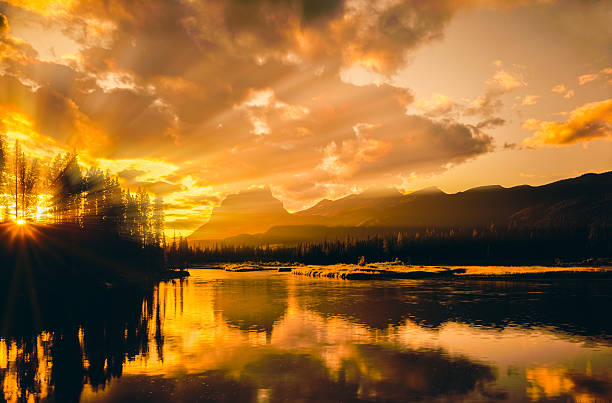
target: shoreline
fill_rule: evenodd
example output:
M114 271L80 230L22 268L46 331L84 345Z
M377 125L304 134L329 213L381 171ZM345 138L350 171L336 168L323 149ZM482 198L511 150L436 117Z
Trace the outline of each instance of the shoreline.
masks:
M363 265L349 265L345 264L327 265L296 265L277 263L268 264L264 263L221 263L197 265L192 265L188 270L222 270L235 273L256 272L283 272L306 277L348 280L380 280L403 279L453 279L476 280L549 280L572 279L612 279L612 266L589 267L583 266L449 266L440 265L432 266L398 264L397 262L382 262Z

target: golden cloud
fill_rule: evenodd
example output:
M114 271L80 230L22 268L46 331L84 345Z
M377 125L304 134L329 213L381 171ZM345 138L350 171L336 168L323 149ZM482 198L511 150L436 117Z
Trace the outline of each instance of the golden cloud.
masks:
M540 97L541 96L535 95L526 95L522 100L521 105L526 106L531 105L535 105Z
M449 97L445 95L437 93L433 93L430 99L415 101L414 106L418 109L423 111L429 115L445 115L451 112L456 105L454 101Z
M561 84L557 85L552 88L552 91L562 96L567 99L572 98L574 95L574 90L568 89L565 85Z
M76 0L5 0L10 4L14 6L46 16L66 15L77 2Z
M581 86L590 82L601 79L610 79L612 76L612 67L607 67L609 68L604 68L597 72L585 74L578 77L578 82Z
M565 122L553 122L530 119L523 124L523 129L535 131L534 135L524 140L523 145L532 148L550 145L567 145L579 142L583 142L601 138L612 138L612 99L603 100L603 101L588 103L570 112L569 119Z

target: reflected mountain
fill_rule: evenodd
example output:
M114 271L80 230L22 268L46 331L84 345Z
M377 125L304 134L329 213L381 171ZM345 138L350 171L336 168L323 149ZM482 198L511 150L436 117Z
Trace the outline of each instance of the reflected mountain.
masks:
M243 279L220 280L214 287L214 311L220 311L225 321L229 324L242 330L249 331L265 332L269 339L274 323L282 318L287 308L287 299L288 295L286 283L283 279L267 278L249 278Z

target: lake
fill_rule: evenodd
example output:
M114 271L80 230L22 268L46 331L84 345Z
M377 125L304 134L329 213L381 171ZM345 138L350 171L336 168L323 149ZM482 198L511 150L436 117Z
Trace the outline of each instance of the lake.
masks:
M130 401L229 401L248 402L305 401L542 401L599 402L612 400L612 292L610 280L499 281L458 279L354 281L312 278L274 272L232 273L219 270L191 270L191 277L159 284L153 291L142 296L112 296L113 302L90 303L86 309L67 308L41 330L29 333L24 326L12 326L15 315L3 315L4 336L0 340L0 401L32 400L101 402Z

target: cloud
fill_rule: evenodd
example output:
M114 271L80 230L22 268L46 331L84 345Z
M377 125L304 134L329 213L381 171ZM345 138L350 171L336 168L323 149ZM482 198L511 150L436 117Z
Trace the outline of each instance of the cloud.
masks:
M54 16L65 15L78 0L5 0L14 6L46 16Z
M562 84L557 84L559 85L555 85L552 89L552 92L554 92L558 94L564 94L567 90L566 86Z
M209 0L198 2L170 2L163 0L153 0L146 2L126 2L115 0L78 2L69 7L69 33L90 49L88 56L97 55L96 59L87 61L88 65L103 68L111 61L119 68L132 71L140 76L187 76L194 70L214 70L227 73L227 67L241 60L264 64L274 60L290 63L306 63L324 67L328 70L337 71L343 66L363 66L372 71L387 74L393 73L406 62L409 52L428 42L442 37L443 29L462 4L451 2L428 3L414 0L378 2L332 0L324 2L308 0ZM102 35L87 35L88 28L93 22L102 27ZM100 36L113 39L101 49L92 44L99 42Z
M561 84L557 84L559 85L555 85L552 89L552 92L554 92L560 95L567 99L572 98L574 95L574 90L568 89L565 85Z
M144 176L147 172L146 171L132 168L128 169L125 169L119 172L118 173L117 175L121 178L131 181L136 179L140 176Z
M585 74L578 77L578 82L581 86L588 83L601 79L607 79L609 85L612 85L612 67L610 67L601 69L599 72Z
M522 99L521 104L521 105L526 106L535 105L540 97L541 96L535 95L527 95Z
M297 105L291 105L277 98L273 89L269 88L259 90L254 90L250 91L245 101L241 104L236 106L237 109L244 110L252 125L251 133L260 136L270 134L270 128L268 121L275 118L275 116L284 121L290 121L302 119L310 113L309 109L303 106Z
M69 148L86 149L93 155L108 147L109 143L106 135L89 116L81 112L73 100L45 85L34 89L16 78L6 74L0 76L0 103L7 112L25 115L31 124L27 129L23 129L26 133L35 132L47 137L52 138L62 143Z
M450 97L438 93L434 93L429 100L419 100L414 103L414 107L422 111L429 116L437 116L446 115L450 114L457 105Z
M439 93L413 104L413 91L390 84L419 48L440 39L453 16L461 9L485 4L507 8L507 2L471 0L451 1L394 0L374 2L359 0L274 0L130 1L110 0L76 1L54 0L50 2L10 0L0 19L0 107L12 129L43 143L45 151L76 147L86 162L122 174L122 182L164 193L174 219L192 209L203 216L209 211L198 203L215 203L223 194L256 184L268 184L293 203L396 180L398 174L432 174L492 151L494 139L485 132L506 124L498 115L504 95L527 85L519 70L498 62L480 97L465 102ZM45 34L60 32L75 44L70 54L44 60ZM13 36L20 22L40 32L41 43L33 45ZM374 79L354 85L356 72L369 73Z
M509 72L501 68L501 60L494 63L498 68L492 78L486 80L486 87L484 95L478 97L473 100L464 108L463 113L468 116L479 115L488 117L496 113L503 107L503 103L500 98L503 95L525 86L527 86L521 74L514 72Z
M578 77L578 81L579 85L583 85L595 80L599 77L598 76L597 74L586 74Z
M353 129L355 133L355 138L343 141L339 147L336 142L329 143L324 150L324 156L321 163L316 167L336 177L351 177L365 164L374 163L388 154L392 147L391 143L372 138L368 138L361 132L375 127L367 124L357 124Z
M0 14L0 35L6 35L10 30L10 28L7 17L3 14Z
M508 92L526 85L521 76L515 73L513 74L501 69L497 70L492 79L488 80L487 83L489 87L489 91L493 93L500 94Z
M492 150L492 138L480 131L477 127L458 123L449 120L440 122L431 120L420 116L410 115L392 124L384 125L359 124L354 127L354 136L340 143L332 142L325 147L322 160L316 168L335 179L358 183L362 180L370 180L381 173L394 174L405 172L423 172L440 171L450 163L459 163Z
M507 123L506 120L498 117L487 119L486 120L479 122L476 126L477 129L488 129L496 127L505 125Z
M505 120L492 116L503 107L503 102L499 98L503 95L516 89L526 85L518 74L511 74L503 70L497 70L493 77L486 81L485 93L468 102L457 101L446 95L437 93L432 94L429 99L419 99L409 106L408 112L421 112L425 117L438 118L452 118L456 119L462 116L481 116L486 118L486 125L491 127L505 124ZM517 97L523 105L534 105L539 97L536 95L528 95L523 98ZM497 60L494 65L501 67L501 61ZM483 128L487 126L479 126Z
M142 188L153 194L163 196L182 190L183 190L183 185L174 183L170 183L163 181L155 181L153 182L134 182L131 187L138 188Z
M530 119L523 124L523 128L527 130L535 131L534 135L524 140L523 145L532 148L550 145L567 145L579 142L584 142L600 138L612 138L612 99L603 100L603 101L588 103L570 112L567 122L552 122Z

